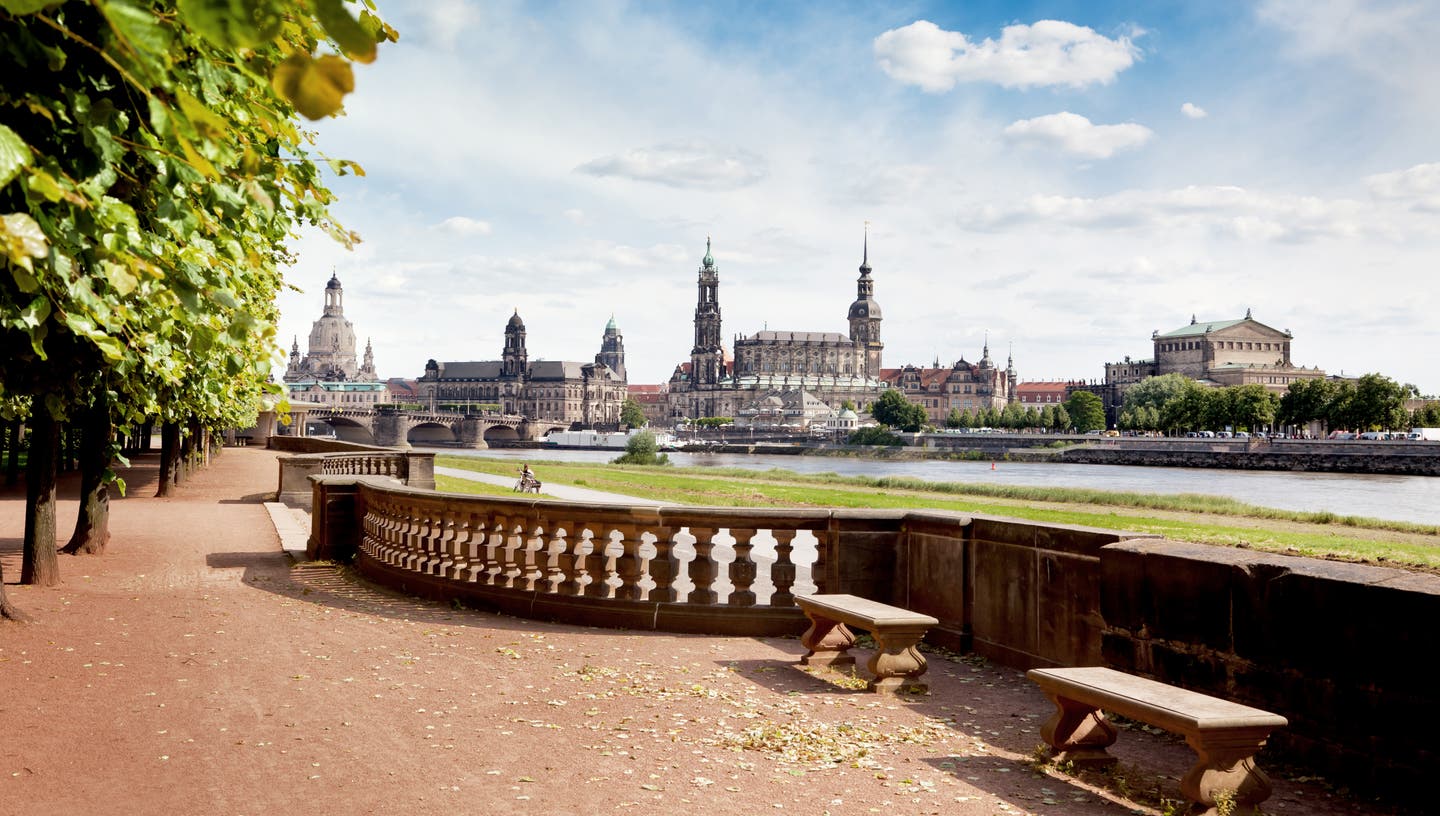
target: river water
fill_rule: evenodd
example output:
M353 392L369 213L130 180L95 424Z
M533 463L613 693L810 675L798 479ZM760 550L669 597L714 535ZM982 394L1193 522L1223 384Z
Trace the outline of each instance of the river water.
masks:
M671 462L680 467L728 467L758 470L781 469L804 473L836 473L841 475L906 476L929 481L979 483L1044 487L1074 487L1169 494L1198 493L1230 497L1253 504L1285 510L1319 511L1428 524L1440 524L1440 477L1229 470L1045 463L993 462L983 462L928 460L901 461L803 456L669 453ZM432 449L437 453L503 459L521 459L603 463L624 451L537 449L507 449L473 450L448 448Z

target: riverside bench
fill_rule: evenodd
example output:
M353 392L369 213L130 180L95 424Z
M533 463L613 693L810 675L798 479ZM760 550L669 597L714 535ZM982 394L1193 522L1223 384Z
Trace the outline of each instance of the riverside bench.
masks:
M846 625L857 626L871 633L877 648L867 665L872 677L868 685L870 691L880 693L926 693L929 685L917 679L927 671L926 661L915 646L930 627L939 624L936 618L847 594L796 596L795 601L811 622L801 641L808 651L801 664L832 667L854 665L855 659L847 653L856 638Z
M1108 711L1183 735L1199 758L1181 780L1181 792L1190 800L1203 806L1202 814L1214 814L1226 799L1238 806L1254 806L1272 793L1268 777L1255 765L1254 756L1274 729L1288 725L1286 718L1273 713L1102 667L1033 669L1027 673L1057 708L1040 732L1058 760L1087 766L1115 761L1104 749L1115 742L1117 733L1103 714Z

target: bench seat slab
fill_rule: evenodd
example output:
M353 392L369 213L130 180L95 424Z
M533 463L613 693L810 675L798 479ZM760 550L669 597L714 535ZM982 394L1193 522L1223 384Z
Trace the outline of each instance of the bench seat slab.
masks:
M800 661L806 665L837 666L852 665L855 659L847 653L856 640L848 625L859 626L869 631L876 644L876 650L866 665L873 677L868 684L869 691L880 693L926 693L929 685L918 679L928 668L925 657L915 648L928 629L938 623L936 618L850 595L797 596L795 600L810 621L810 627L802 637L802 643L809 651Z
M1115 742L1116 730L1104 719L1106 710L1184 735L1198 759L1181 780L1181 792L1188 799L1202 805L1201 815L1216 814L1224 798L1241 807L1251 807L1271 796L1269 777L1255 765L1254 757L1274 729L1288 724L1284 716L1101 667L1083 667L1067 669L1034 669L1027 674L1056 706L1056 711L1042 727L1041 734L1057 758L1090 765L1111 759L1104 749Z

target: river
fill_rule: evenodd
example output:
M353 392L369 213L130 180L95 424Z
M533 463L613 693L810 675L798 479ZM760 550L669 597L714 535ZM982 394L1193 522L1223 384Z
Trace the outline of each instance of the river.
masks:
M1318 511L1427 524L1440 524L1440 478L1434 477L1121 466L1048 463L995 462L989 462L922 460L897 461L835 457L669 453L673 464L686 467L728 467L758 470L781 469L804 473L836 473L842 475L905 476L938 482L984 483L1044 487L1079 487L1106 490L1172 494L1197 493L1230 497L1253 504L1285 510ZM501 449L479 450L436 448L435 453L503 459L550 460L601 463L617 457L622 451L535 449Z

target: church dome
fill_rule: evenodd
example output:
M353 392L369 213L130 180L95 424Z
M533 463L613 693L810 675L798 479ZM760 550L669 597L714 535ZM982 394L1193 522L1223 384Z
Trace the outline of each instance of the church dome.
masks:
M524 325L523 320L518 316L518 308L507 323L507 327L512 328L518 328L523 329Z
M866 298L857 300L850 306L848 318L852 319L861 318L882 318L881 310L877 302L872 299Z
M328 289L338 289L342 288L341 284L336 274L332 272L332 276L325 287Z

